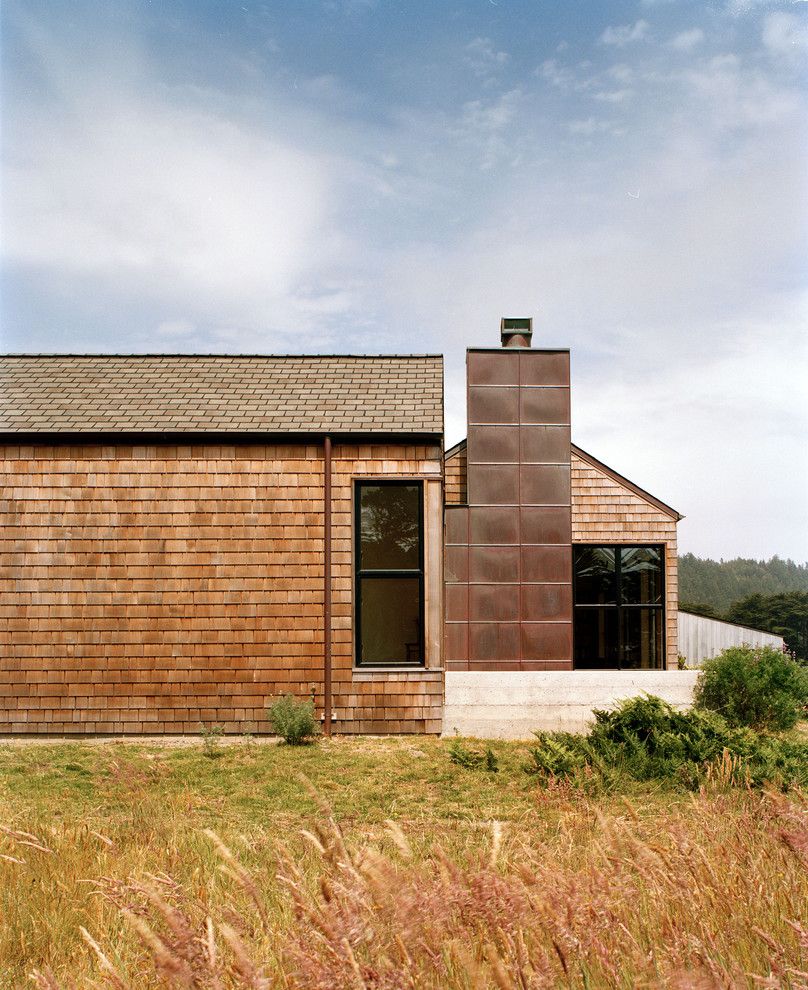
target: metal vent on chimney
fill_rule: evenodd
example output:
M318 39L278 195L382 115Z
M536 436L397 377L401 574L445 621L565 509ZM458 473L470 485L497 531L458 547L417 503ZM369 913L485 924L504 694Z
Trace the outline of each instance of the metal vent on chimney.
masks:
M533 318L507 318L503 317L501 321L501 340L503 348L531 348Z

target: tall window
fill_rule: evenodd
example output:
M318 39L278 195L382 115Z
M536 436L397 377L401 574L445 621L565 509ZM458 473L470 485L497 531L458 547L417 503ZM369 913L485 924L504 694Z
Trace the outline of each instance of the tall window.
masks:
M422 483L416 482L361 481L355 484L355 565L356 663L361 666L411 666L424 664L423 605L424 596Z
M580 668L658 669L664 667L664 546L579 546L574 546L574 646L575 666Z

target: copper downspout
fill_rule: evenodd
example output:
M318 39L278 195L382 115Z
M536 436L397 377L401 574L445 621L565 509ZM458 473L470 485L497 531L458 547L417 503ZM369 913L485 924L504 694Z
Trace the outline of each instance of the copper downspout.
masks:
M330 737L332 733L332 609L331 590L332 566L331 562L332 552L331 517L331 467L332 445L330 436L326 435L323 440L324 460L324 718L323 731L325 736Z

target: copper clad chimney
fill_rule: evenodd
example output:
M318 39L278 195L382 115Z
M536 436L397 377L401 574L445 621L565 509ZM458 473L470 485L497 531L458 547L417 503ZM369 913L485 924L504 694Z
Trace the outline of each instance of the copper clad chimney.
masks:
M568 349L531 348L532 320L504 318L501 322L502 348L472 348L467 351L467 399L468 429L466 449L467 502L446 507L445 596L447 670L568 670L572 665L572 568L570 400L570 365Z
M501 321L501 340L503 348L531 348L533 318L507 318L503 317Z

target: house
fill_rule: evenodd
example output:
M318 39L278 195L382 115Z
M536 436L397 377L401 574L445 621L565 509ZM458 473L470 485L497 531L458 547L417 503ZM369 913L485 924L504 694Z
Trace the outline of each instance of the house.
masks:
M468 438L443 454L443 359L438 356L109 356L19 355L0 358L0 435L3 488L0 504L0 733L196 733L204 723L235 732L267 732L266 707L280 693L313 698L328 731L344 733L435 733L446 727L446 709L462 722L463 677L474 679L489 718L508 717L494 702L497 691L542 699L541 677L648 673L676 667L676 512L571 443L569 352L531 348L531 320L502 321L502 348L468 351Z

